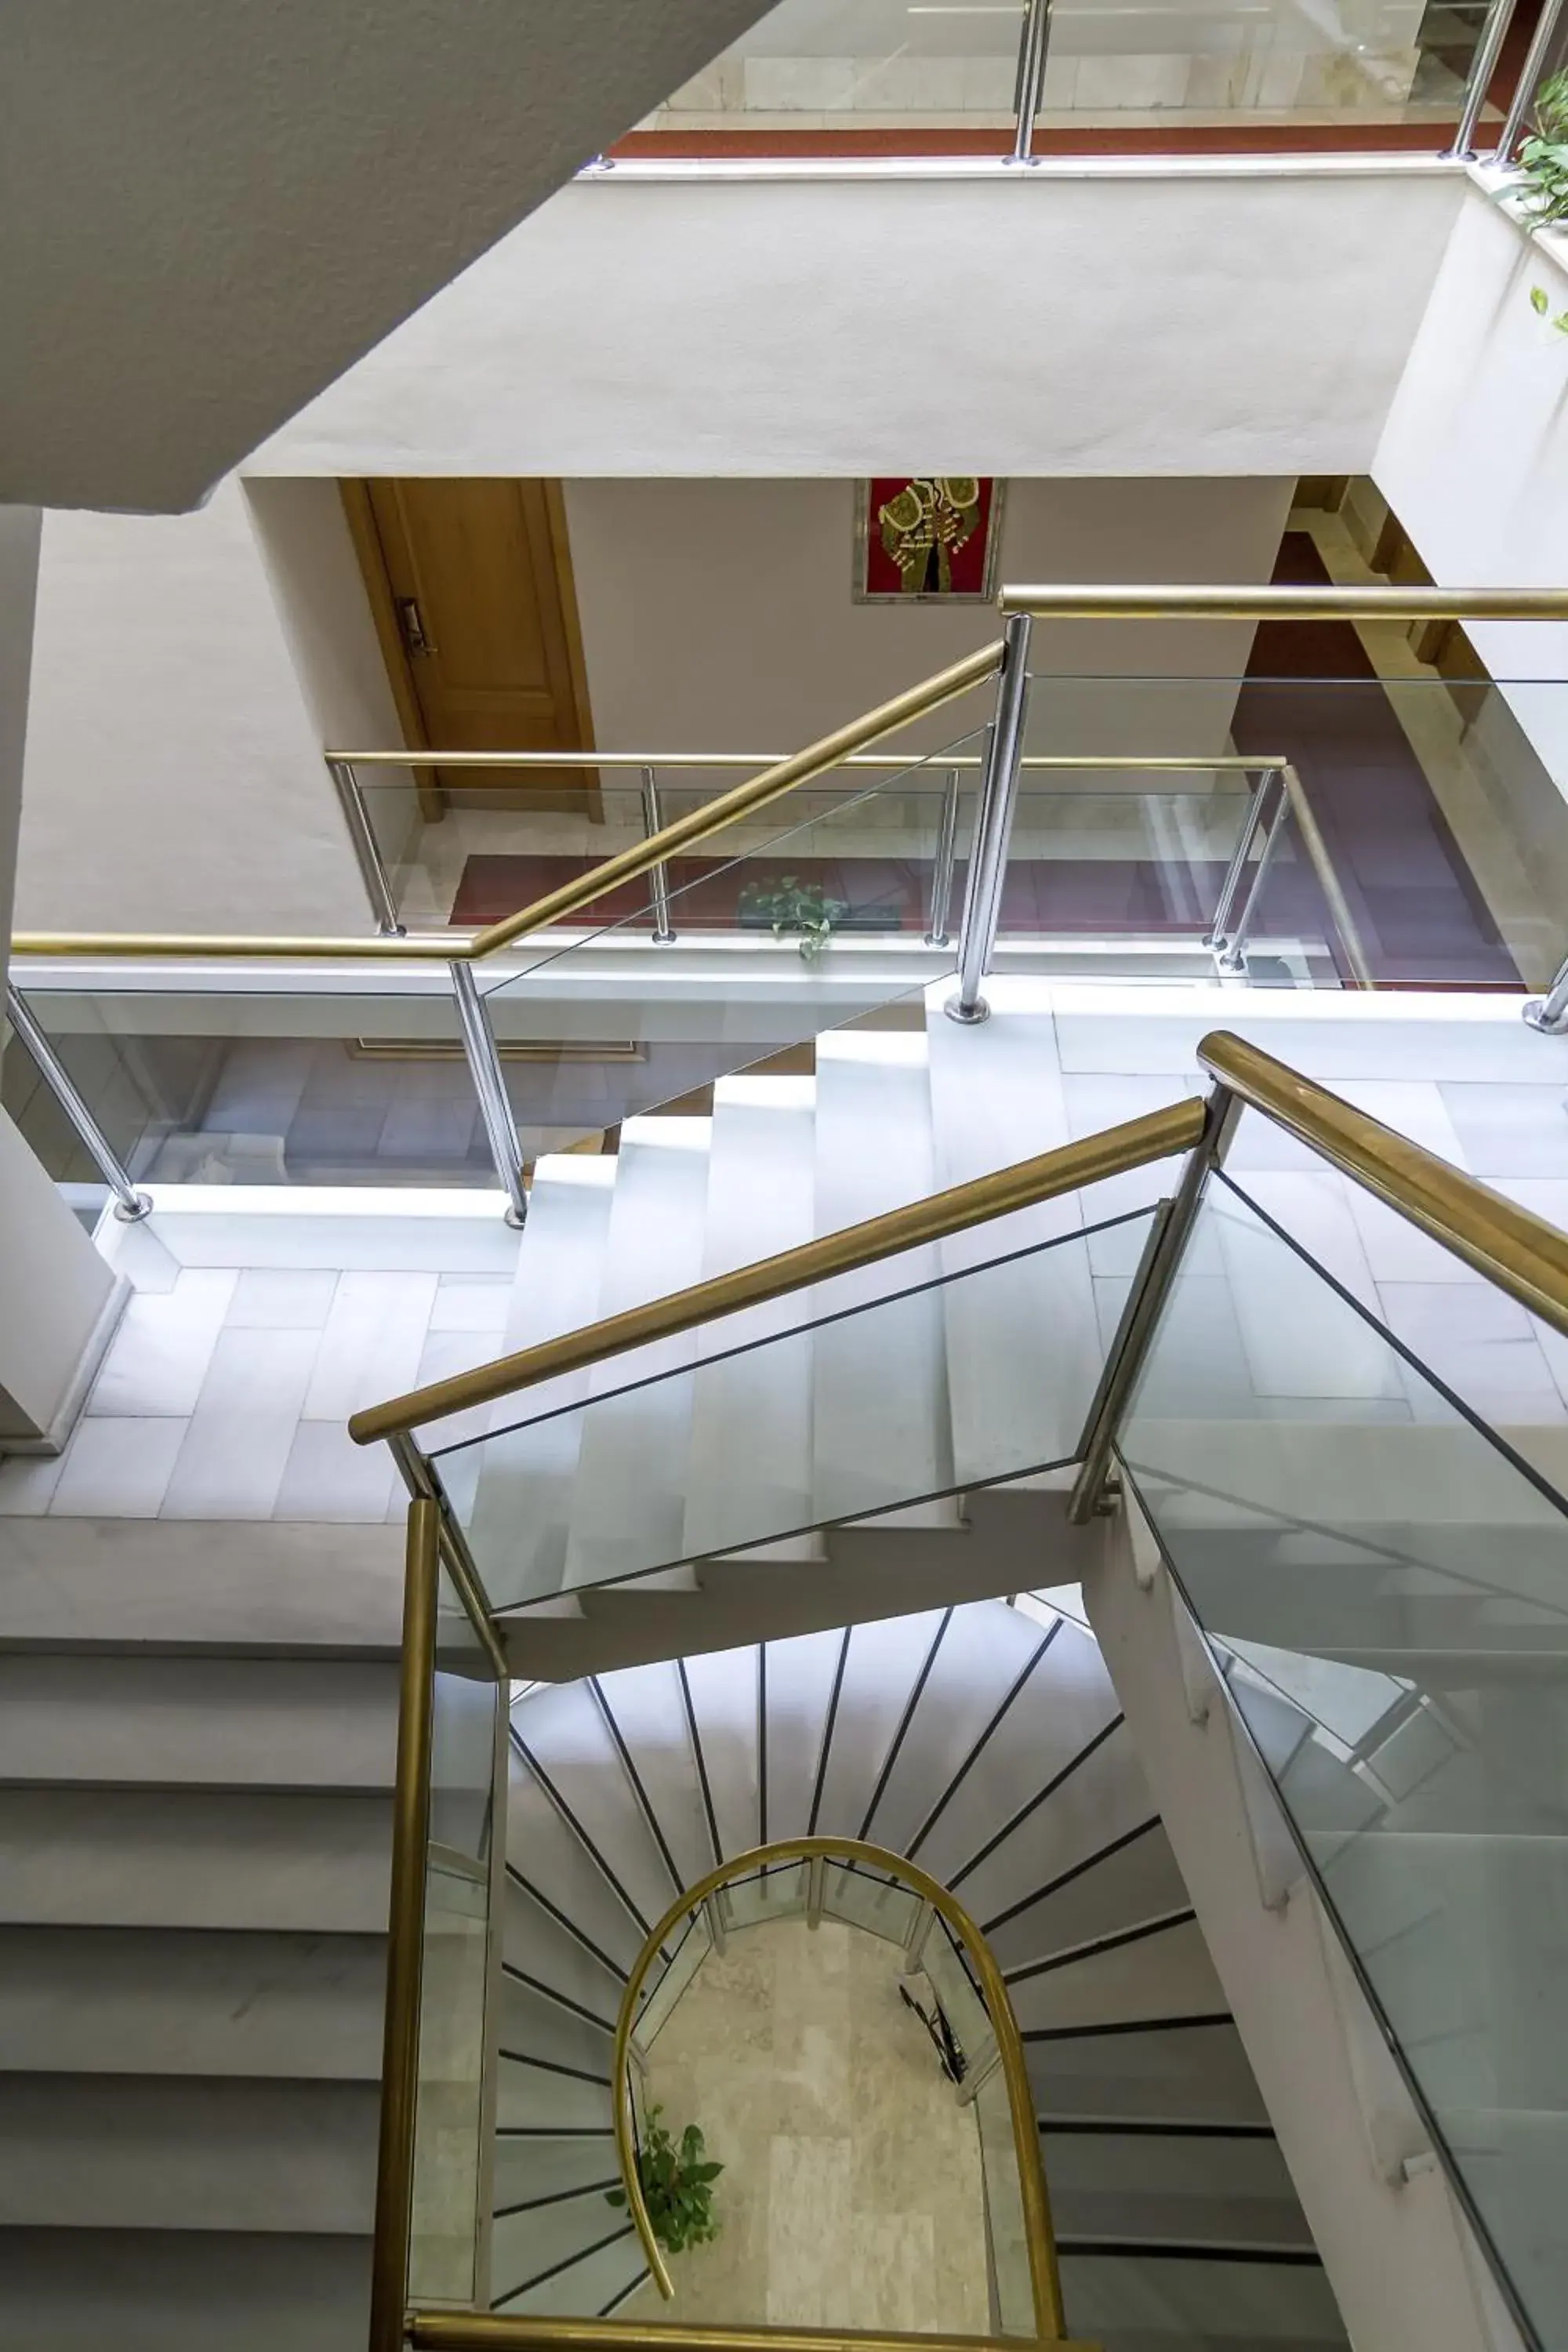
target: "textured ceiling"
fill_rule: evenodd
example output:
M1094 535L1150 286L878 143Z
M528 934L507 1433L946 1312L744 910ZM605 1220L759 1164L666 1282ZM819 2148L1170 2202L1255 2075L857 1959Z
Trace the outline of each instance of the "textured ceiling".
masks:
M175 511L197 503L216 479L755 18L756 0L5 0L0 99L0 501Z

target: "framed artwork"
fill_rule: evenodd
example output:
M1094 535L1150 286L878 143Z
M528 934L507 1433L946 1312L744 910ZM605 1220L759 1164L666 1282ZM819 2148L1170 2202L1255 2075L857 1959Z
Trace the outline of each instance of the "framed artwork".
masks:
M870 478L857 487L854 600L860 603L984 602L994 595L1004 485L991 478L900 477Z

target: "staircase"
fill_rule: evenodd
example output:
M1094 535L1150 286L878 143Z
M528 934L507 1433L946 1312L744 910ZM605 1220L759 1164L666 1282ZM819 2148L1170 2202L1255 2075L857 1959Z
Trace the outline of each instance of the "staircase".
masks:
M1016 1590L1072 1575L1090 1537L1064 1524L1068 1465L1164 1173L1152 1168L731 1319L701 1335L702 1353L740 1350L698 1370L692 1336L520 1397L508 1416L537 1424L445 1455L441 1465L520 1675L551 1679ZM713 1086L711 1116L645 1116L623 1124L616 1156L555 1155L538 1161L506 1345L513 1350L1052 1147L1068 1139L1052 1024L1025 1015L963 1032L941 1015L942 989L816 1041L815 1076L725 1076ZM966 1269L1057 1239L1063 1244L953 1283ZM896 1504L897 1514L855 1528L823 1523ZM982 1482L1028 1471L1028 1485L986 1493ZM434 1444L472 1433L460 1426L430 1432ZM1122 1218L1085 1242L1082 1225Z
M83 2352L110 2341L124 2352L346 2352L363 2344L379 2090L391 1786L397 1704L398 1574L378 1533L363 1529L9 1521L0 1619L0 2335L29 2352Z
M770 1839L813 1832L869 1838L915 1860L955 1891L983 1927L1006 1973L1034 2085L1071 2330L1121 2352L1200 2343L1302 2352L1345 2342L1335 2307L1092 1636L1073 1617L986 1600L701 1656L644 1664L521 1696L513 1706L492 2271L496 2308L524 2314L605 2315L622 2306L647 2275L630 2224L604 2201L614 2179L609 2053L620 1991L647 1931L678 1891L721 1860Z

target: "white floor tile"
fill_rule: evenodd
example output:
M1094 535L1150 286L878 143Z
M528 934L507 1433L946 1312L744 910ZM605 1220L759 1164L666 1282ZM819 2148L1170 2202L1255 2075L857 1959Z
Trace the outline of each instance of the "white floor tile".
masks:
M362 1407L394 1397L415 1385L437 1293L436 1274L349 1271L341 1277L325 1326L315 1367L303 1404L303 1418L342 1423Z
M505 1330L513 1286L510 1279L485 1276L473 1276L448 1275L440 1276L428 1328L434 1332L477 1330L498 1335Z
M219 1335L196 1406L196 1414L247 1412L261 1417L285 1414L299 1419L321 1342L315 1332L296 1330L226 1328Z
M1470 1081L1447 1081L1442 1085L1441 1095L1471 1171L1483 1177L1568 1178L1568 1112L1560 1086Z
M168 1486L163 1515L180 1518L264 1518L272 1515L320 1343L317 1333L270 1329L229 1329L221 1333L209 1372Z
M272 1516L279 1520L383 1522L395 1492L404 1492L392 1456L385 1446L357 1446L341 1425L321 1420L299 1423L284 1470Z
M325 1326L339 1277L334 1272L247 1268L240 1273L226 1321L230 1328L275 1328L318 1331Z
M152 1517L158 1514L189 1424L178 1419L83 1418L69 1443L49 1507L51 1516Z
M233 1271L186 1269L167 1292L139 1295L131 1300L86 1406L89 1416L186 1418L195 1411L237 1280Z

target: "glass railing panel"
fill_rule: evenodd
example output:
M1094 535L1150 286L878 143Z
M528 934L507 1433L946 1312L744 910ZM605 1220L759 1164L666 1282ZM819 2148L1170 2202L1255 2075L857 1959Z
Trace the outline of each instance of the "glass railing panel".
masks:
M89 1231L94 1228L112 1195L96 1162L81 1140L24 1044L0 1019L0 1107L12 1120L75 1214Z
M406 793L378 781L384 772L372 767L359 772L360 791L383 856L388 891L405 929L424 931L449 928L465 932L502 919L649 837L649 832L697 813L784 755L763 751L718 762L666 759L654 768L651 797L636 768L593 770L591 785L570 794L531 794L488 782L480 771L463 793L442 794L437 814L410 815ZM851 921L866 929L908 929L939 825L946 770L910 770L906 756L866 753L793 793L772 813L774 830L819 820L883 785L844 835L850 889L836 870L836 894L858 901ZM694 898L683 914L682 933L689 939L723 930L725 908ZM869 863L880 839L898 869L893 894L880 906ZM979 753L969 749L959 772L966 826L978 782ZM623 893L629 929L653 932L654 907ZM726 844L721 835L705 860L678 864L671 884L722 863ZM743 930L760 927L752 909L731 909ZM384 800L390 804L388 823L379 822Z
M1012 126L1023 5L983 5L973 0L940 9L910 10L898 0L783 0L638 126L645 131L710 134L730 131L797 132L837 129L880 132L953 128L1000 133Z
M421 1987L408 2293L416 2300L463 2304L473 2301L486 2139L486 2017L491 1966L492 1808L506 1691L444 1570L439 1572L436 1666L433 1691L430 1809Z
M670 1941L668 1958L656 1963L645 1982L636 2024L636 2037L645 2051L657 2036L713 1947L707 1912L700 1908L690 1915Z
M741 1878L729 1881L721 1891L720 1907L725 1931L735 1931L804 1914L806 1906L808 1864L803 1861L773 1864Z
M974 2093L973 2104L981 2147L991 2285L996 2323L1004 2334L1033 2338L1036 2332L1027 2236L1019 2179L1018 2159L1005 2076L998 2066L984 2075Z
M988 1483L1016 1479L1070 1462L1112 1332L1125 1276L1100 1273L1102 1249L1146 1229L1149 1210L1132 1209L1104 1226L1005 1247L1027 1223L1004 1219L989 1230L999 1254L950 1276L931 1250L847 1276L540 1389L516 1420L433 1452L492 1602L500 1609L787 1538L905 1506L930 1503L937 1524L958 1523L945 1498ZM1016 1335L1030 1371L982 1418L950 1412L944 1367L948 1333ZM828 1401L876 1395L876 1430L897 1433L890 1447L858 1415ZM635 1511L619 1503L629 1479L638 1496Z
M305 989L294 976L259 966L203 969L200 975L144 984L123 967L102 967L89 984L28 978L26 967L13 968L16 983L122 1163L137 1184L458 1186L494 1190L496 1179L444 967L394 971L347 992L321 982ZM80 1153L60 1157L58 1108L32 1082L29 1060L15 1040L5 1052L3 1097L50 1167L80 1182Z
M970 2068L984 2063L991 2042L991 2022L989 2013L963 1952L945 1925L939 1917L927 1939L921 1959L921 1969L929 1981Z
M1138 940L1142 970L1161 943L1190 946L1220 910L1245 792L1289 770L1288 787L1268 785L1226 929L1247 913L1243 969L1254 984L1302 987L1413 986L1519 991L1548 984L1568 944L1560 913L1568 887L1568 809L1553 779L1564 688L1560 681L1443 673L1418 630L1343 622L1299 628L1265 623L1252 635L1251 667L1199 675L1131 677L1032 674L1025 755L1102 762L1096 772L1023 770L1022 791L1039 797L1057 788L1086 801L1053 830L1034 817L1015 833L1001 940L1098 930L1095 970L1118 940ZM1148 816L1130 819L1116 802L1147 802ZM1289 797L1265 866L1262 845ZM1150 759L1193 766L1142 768Z
M945 947L926 945L946 781L940 751L888 773L869 771L855 788L808 789L734 824L690 856L669 861L664 892L646 875L582 911L582 929L533 938L479 971L526 1159L563 1149L674 1100L698 1109L717 1077L772 1063L830 1029L910 997L953 968L957 898ZM974 752L981 737L971 734L948 750Z
M1542 2158L1568 2138L1568 1983L1562 1927L1568 1916L1568 1511L1552 1487L1448 1394L1308 1256L1268 1226L1238 1186L1220 1179L1210 1192L1122 1435L1124 1460L1194 1612L1212 1640L1237 1656L1228 1684L1348 1943L1385 2016L1404 2063L1542 2341L1556 2341L1568 2323L1568 2238L1559 2170Z
M1310 126L1331 147L1334 127L1430 125L1435 148L1442 127L1455 123L1486 10L1482 0L1459 0L1417 11L1384 2L1349 16L1271 5L1246 7L1229 0L1202 6L1192 0L1143 0L1143 5L1114 9L1088 5L1052 7L1038 143L1048 148L1050 130L1097 127L1110 132L1154 128Z
M863 1865L828 1862L824 1867L823 1915L902 1946L921 1908L921 1899L910 1889Z

